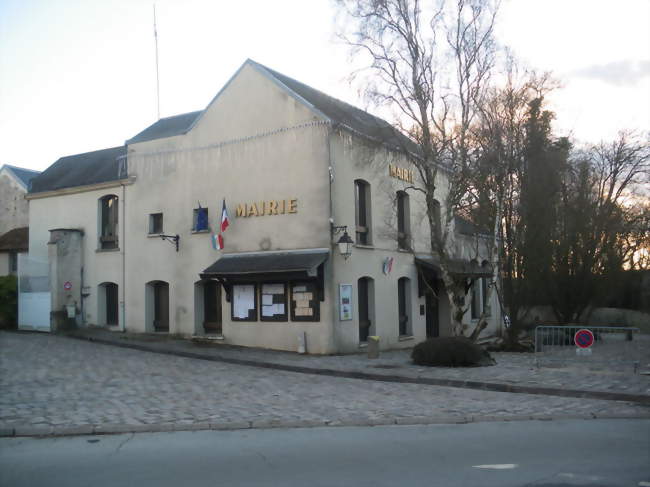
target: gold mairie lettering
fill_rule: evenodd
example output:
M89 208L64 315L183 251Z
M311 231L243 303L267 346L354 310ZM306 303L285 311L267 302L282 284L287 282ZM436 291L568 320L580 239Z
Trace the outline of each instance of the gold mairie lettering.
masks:
M260 203L259 201L259 207L258 205L259 211L259 216L264 216L265 214L265 204L262 200Z
M284 214L285 212L285 200L281 200L281 207L279 212L280 214Z
M246 204L239 204L238 206L237 204L236 215L238 217L246 217L247 215L247 211Z
M258 210L255 202L248 207L248 216L258 216Z
M277 202L274 200L270 200L267 205L267 214L270 215L276 215L278 214L277 207Z
M297 213L297 199L293 198L295 199L292 199L288 200L288 208L287 212L290 213Z

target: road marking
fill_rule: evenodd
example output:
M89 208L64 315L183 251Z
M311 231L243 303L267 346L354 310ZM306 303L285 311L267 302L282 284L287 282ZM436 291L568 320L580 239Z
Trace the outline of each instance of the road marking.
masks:
M593 481L597 481L601 479L601 477L597 476L580 474L568 473L559 473L558 476L562 477L566 477L574 479L579 479Z
M489 469L501 470L506 469L513 469L517 467L519 465L515 464L494 464L490 465L476 465L472 468Z

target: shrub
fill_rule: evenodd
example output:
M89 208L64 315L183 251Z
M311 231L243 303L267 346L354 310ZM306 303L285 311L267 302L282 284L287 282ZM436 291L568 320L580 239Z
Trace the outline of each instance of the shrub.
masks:
M453 367L468 366L491 365L495 363L490 354L475 343L468 339L463 337L439 337L435 338L430 338L414 347L411 357L414 363L418 365L437 366L448 366Z
M17 280L16 276L10 275L5 276L0 276L0 328L15 328L17 325Z

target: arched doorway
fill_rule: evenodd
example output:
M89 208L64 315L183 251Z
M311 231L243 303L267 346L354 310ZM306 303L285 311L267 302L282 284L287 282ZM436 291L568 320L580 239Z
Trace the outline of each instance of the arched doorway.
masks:
M161 281L152 281L146 284L146 329L158 332L169 332L169 286L167 282Z
M97 324L101 326L115 326L119 324L119 304L118 285L111 282L103 282L98 287L98 303Z
M374 282L372 278L368 277L363 277L358 280L357 294L358 298L359 328L359 341L363 343L367 342L369 336L374 329L373 325L374 317Z

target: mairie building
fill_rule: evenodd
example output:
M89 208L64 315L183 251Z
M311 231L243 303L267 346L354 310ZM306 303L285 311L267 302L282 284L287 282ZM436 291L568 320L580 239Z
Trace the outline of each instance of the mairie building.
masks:
M120 146L61 158L31 182L29 194L29 259L47 264L49 284L48 325L52 331L71 325L104 327L116 331L212 337L226 344L321 354L356 352L367 343L369 336L379 336L381 349L407 348L431 336L451 334L449 302L437 277L438 267L429 253L429 231L422 193L408 189L419 183L416 170L403 155L410 142L385 121L248 59L204 110L161 119ZM501 319L496 292L491 303L485 300L492 275L485 265L485 238L469 221L455 220L454 273L466 282L470 309L464 318L469 328L485 308L491 313L487 333L497 332ZM435 293L422 283L422 275L434 283ZM445 188L446 174L440 170L438 188ZM229 222L222 232L224 209Z

